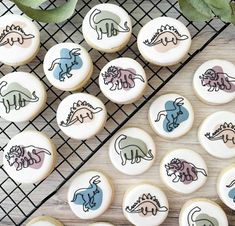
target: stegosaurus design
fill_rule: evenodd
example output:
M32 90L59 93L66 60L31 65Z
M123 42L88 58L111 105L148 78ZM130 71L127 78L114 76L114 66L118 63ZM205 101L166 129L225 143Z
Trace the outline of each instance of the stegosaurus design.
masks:
M210 140L213 141L217 140L221 140L225 143L229 142L230 140L234 145L235 143L235 125L233 125L233 123L229 122L231 123L224 122L226 123L221 124L218 129L216 129L213 133L209 133L209 132L204 135Z
M103 110L101 107L94 107L86 101L84 101L78 100L78 101L73 103L72 107L70 109L70 113L69 113L67 118L66 121L61 121L60 124L61 126L66 127L70 126L76 123L77 122L84 123L84 120L87 119L86 122L90 121L92 120L94 116L93 115Z
M33 34L26 34L22 28L18 25L16 25L12 24L11 26L7 25L5 29L2 32L0 36L0 47L9 44L11 46L15 45L13 44L15 43L19 43L21 45L23 44L25 39L31 39L35 37Z
M156 197L157 196L152 196L149 192L148 194L144 194L138 198L138 200L130 207L128 206L124 209L129 213L139 213L145 216L149 213L155 216L156 214L157 216L157 212L164 212L168 211L168 208L165 206L161 206L160 202L159 201Z

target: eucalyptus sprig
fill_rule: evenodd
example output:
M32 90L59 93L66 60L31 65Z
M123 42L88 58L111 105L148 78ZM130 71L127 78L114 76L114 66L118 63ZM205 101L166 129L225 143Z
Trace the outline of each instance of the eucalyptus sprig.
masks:
M230 22L235 25L235 1L227 0L179 0L180 9L181 11L189 20L198 22L207 21L216 17L220 18L222 21L226 22Z

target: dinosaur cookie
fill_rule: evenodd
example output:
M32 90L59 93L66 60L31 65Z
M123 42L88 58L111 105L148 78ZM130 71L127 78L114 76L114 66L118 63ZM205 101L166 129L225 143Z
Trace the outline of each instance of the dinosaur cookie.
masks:
M111 203L113 198L113 189L112 185L107 177L102 173L95 171L88 171L79 175L74 179L69 188L68 195L68 202L71 209L79 218L84 219L92 219L97 217L104 213L107 210Z
M113 4L104 3L95 6L87 13L83 21L82 28L83 35L87 43L93 48L103 52L111 53L116 52L120 50L126 46L129 41L131 37L132 28L132 24L129 16L125 10L118 6Z
M179 220L179 226L228 226L228 220L226 215L222 208L216 203L208 199L202 198L195 198L186 202L183 206L180 213Z
M45 57L43 65L44 71L50 83L57 88L61 90L67 91L71 91L76 90L84 86L87 81L89 80L91 75L93 71L93 64L89 54L83 47L77 44L73 43L60 43L50 48Z
M184 97L180 95L176 94L166 94L157 98L151 105L149 109L149 113L148 115L151 127L158 135L164 138L169 139L174 139L179 137L187 133L191 128L193 124L194 118L194 112L192 107L189 101Z
M28 121L34 118L44 107L46 103L47 95L44 87L41 81L37 77L25 72L14 72L4 76L0 80L0 116L6 120L14 122L23 122Z
M129 104L134 102L142 96L147 84L147 81L144 69L138 62L130 58L122 57L124 58L118 58L111 61L104 66L100 73L99 78L99 85L102 92L105 96L113 102L119 104Z
M220 174L217 181L217 192L220 198L223 202L226 205L230 208L234 210L235 210L235 164L233 164L224 169Z
M4 149L3 160L3 164L6 171L11 178L17 182L22 183L35 183L40 181L47 177L51 172L54 168L56 161L56 155L57 155L55 147L51 140L44 134L40 132L28 130L20 133L13 137Z
M61 130L68 136L74 139L80 140L84 140L92 137L98 133L104 126L106 122L107 114L106 109L103 103L96 97L92 95L85 93L76 93L68 96L60 103L57 112L57 122Z
M40 217L36 217L31 220L31 221L26 224L26 226L63 226L63 224L59 221L56 219L49 216L38 216Z
M199 128L198 133L198 137L199 141L205 150L210 154L218 158L224 158L222 159L235 157L235 114L231 112L225 111L220 111L215 113L214 113L209 116L204 120Z
M125 193L122 206L125 217L133 224L139 226L157 226L163 223L167 216L169 211L169 207L167 198L163 191L157 187L153 185L149 184L141 184L131 188Z
M196 71L194 75L193 81L193 85L195 92L199 99L208 104L215 105L223 104L227 103L231 101L235 98L235 75L234 73L235 69L235 65L228 61L215 59L216 60L210 60L202 64Z
M189 51L191 44L191 37L189 32L187 28L184 24L177 20L173 18L167 17L159 17L150 21L142 27L139 33L137 38L137 42L138 48L141 54L147 61L156 65L165 66L173 65L178 63L186 56Z
M208 175L207 168L206 164L202 157L197 153L191 150L187 149L177 149L172 151L165 155L165 156L161 162L160 167L160 175L162 180L168 188L178 193L187 194L192 193L197 190L205 184Z
M8 14L0 17L0 62L12 66L18 66L26 64L33 60L36 56L39 50L40 44L40 34L38 29L33 22L23 16L18 15L14 14Z
M121 172L128 175L136 175L140 174L144 172L150 168L154 162L156 153L155 146L154 142L151 136L142 129L131 127L133 128L127 128L120 131L114 135L110 143L109 148L109 156L112 163L115 167L117 169Z

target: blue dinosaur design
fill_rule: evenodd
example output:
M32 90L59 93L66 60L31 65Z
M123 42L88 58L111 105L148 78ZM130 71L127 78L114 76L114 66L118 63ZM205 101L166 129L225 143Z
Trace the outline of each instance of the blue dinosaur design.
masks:
M235 187L231 189L228 194L229 198L231 198L235 204ZM230 188L234 186L235 184L235 180L234 180L228 185L225 186L228 188Z
M83 210L84 212L88 212L90 210L95 210L99 208L101 206L103 198L103 192L101 188L96 184L98 184L102 181L100 181L100 176L98 175L94 176L89 180L89 187L85 188L80 188L75 191L74 194L73 198L71 202L73 202L78 205L83 205Z
M80 55L79 51L82 49L78 48L74 48L71 50L66 48L62 48L60 52L60 58L56 58L51 64L50 68L47 70L51 71L54 70L53 73L54 77L58 80L63 82L65 79L65 77L69 78L73 76L74 75L70 72L73 70L76 70L81 68L83 64L83 62L80 56L78 55Z
M184 98L182 97L178 97L180 98L177 98L173 101L167 101L165 104L165 110L163 110L158 113L157 118L155 121L156 122L160 121L161 117L161 116L165 116L163 123L163 127L166 132L171 132L176 128L183 122L187 120L189 116L189 114L188 110L184 107L182 106L184 103Z

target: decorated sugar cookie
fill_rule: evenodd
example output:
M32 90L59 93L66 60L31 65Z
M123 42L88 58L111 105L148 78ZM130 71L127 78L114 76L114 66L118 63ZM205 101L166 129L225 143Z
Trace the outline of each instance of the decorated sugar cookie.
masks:
M113 226L115 225L105 222L98 222L94 223L89 225L90 226Z
M205 184L208 175L206 163L200 155L193 151L188 149L177 149L172 151L165 155L165 156L161 162L160 167L160 175L162 180L170 189L179 193L185 194L189 194L197 190Z
M116 52L125 47L129 40L131 36L132 26L130 18L126 11L122 8L118 6L113 4L104 3L95 6L87 13L83 21L82 28L83 35L86 41L92 48L105 52L109 53Z
M112 202L113 194L113 189L111 184L108 178L103 174L99 172L95 171L88 171L79 175L74 179L69 188L68 195L68 202L71 209L79 218L84 219L92 219L97 217L104 213L108 208Z
M193 82L193 86L197 96L204 102L208 104L216 105L223 104L227 103L231 101L235 98L235 75L234 73L235 69L235 65L230 62L223 60L216 59L214 60L210 60L202 64L195 72Z
M60 43L50 48L45 57L43 65L44 71L47 77L51 84L58 88L58 89L68 91L72 91L80 88L85 85L85 83L89 80L91 75L93 71L93 66L92 61L87 51L81 46L77 44L73 43Z
M47 95L44 87L41 81L35 76L31 74L24 72L14 72L4 76L0 80L0 116L6 120L14 122L22 122L30 120L34 118L44 107L46 103Z
M149 115L148 113L150 124L154 131L160 136L167 139L174 139L179 137L187 133L191 128L193 124L194 118L194 114L193 109L189 101L184 97L180 95L176 94L166 94L157 98L151 105L149 109Z
M150 168L154 162L156 153L155 149L155 145L153 140L150 135L143 130L138 128L133 127L131 128L127 128L120 131L114 135L110 143L109 148L109 156L112 163L119 171L125 174L132 175L136 175L140 174L144 172Z
M31 221L26 224L26 226L63 226L63 224L59 221L56 219L49 216L38 216L40 217L36 217L31 220Z
M141 184L136 186L129 189L125 194L123 200L123 212L125 216L132 224L140 226L140 225L151 226L157 226L163 223L166 218L168 214L169 208L167 197L161 189L153 185L149 184Z
M35 24L28 19L26 17L14 14L8 14L0 17L0 62L12 66L18 66L26 64L33 60L37 54L40 46L40 34L38 29Z
M186 56L189 51L191 44L191 37L189 32L186 26L178 20L168 17L159 17L150 21L142 27L139 33L137 38L137 42L138 48L141 54L147 61L156 65L164 66L173 65L178 63Z
M28 130L20 133L13 137L4 149L3 162L4 168L10 177L17 182L22 183L35 183L40 181L47 177L51 172L54 168L56 161L56 155L57 155L55 147L51 140L44 134L40 132Z
M122 57L124 58L118 58L111 61L104 66L100 73L99 78L99 85L102 92L105 96L113 102L119 104L129 104L134 102L142 96L147 84L147 81L144 69L138 62L130 58Z
M92 95L85 93L76 93L68 96L60 103L57 112L57 122L60 128L66 135L70 137L78 140L82 140L87 139L97 134L104 126L106 122L107 114L106 109L103 103L96 97Z
M224 169L220 174L218 178L217 185L217 192L220 198L223 202L226 205L230 208L234 210L235 210L235 164L233 164Z
M189 200L185 203L181 210L179 218L179 226L228 226L228 220L226 215L222 208L216 203L208 199L202 198L197 198Z
M214 113L209 116L204 120L199 128L198 133L198 137L199 141L206 151L210 154L216 157L221 158L230 158L235 157L235 114L231 112L225 111L220 111L215 113Z

